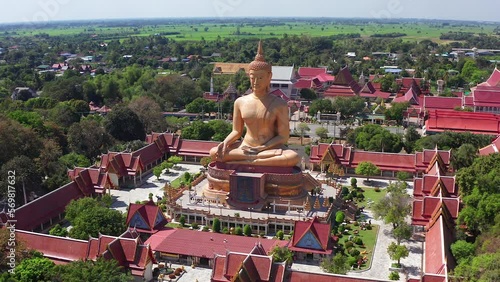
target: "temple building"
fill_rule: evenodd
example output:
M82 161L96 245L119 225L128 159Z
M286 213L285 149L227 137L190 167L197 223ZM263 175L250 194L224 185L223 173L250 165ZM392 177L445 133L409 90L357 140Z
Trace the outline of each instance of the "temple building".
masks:
M474 112L478 112L493 113L500 114L500 71L496 67L486 82L481 83L476 86L471 88L471 95L465 98L465 106L473 107Z
M448 173L450 169L450 163L451 151L433 150L426 150L412 154L402 154L366 151L356 150L343 144L331 144L320 143L320 144L311 146L310 160L311 170L318 169L321 171L327 171L328 167L332 165L338 166L343 169L344 173L351 175L355 175L355 170L359 163L366 161L373 163L380 169L380 177L395 177L397 172L402 171L418 176L428 172L433 167L435 162L441 163L443 167L442 174Z
M61 237L20 230L16 230L16 238L23 241L28 249L36 250L44 254L42 255L57 264L66 264L74 261L83 260L95 260L99 257L116 260L120 266L130 270L132 275L136 281L151 281L153 277L152 265L156 262L151 249L149 245L144 244L135 230L128 230L118 237L103 235L100 234L98 238L91 237L87 240L79 240L65 237Z
M152 234L164 229L164 226L168 223L167 219L164 214L160 207L151 200L144 204L134 204L130 203L128 208L127 213L126 225L131 229L135 230L139 233Z
M332 228L330 223L324 223L319 221L315 216L313 219L306 221L296 221L295 223L294 232L291 240L289 249L294 252L297 260L301 260L310 259L319 261L323 257L332 255L334 247L334 240L330 233Z

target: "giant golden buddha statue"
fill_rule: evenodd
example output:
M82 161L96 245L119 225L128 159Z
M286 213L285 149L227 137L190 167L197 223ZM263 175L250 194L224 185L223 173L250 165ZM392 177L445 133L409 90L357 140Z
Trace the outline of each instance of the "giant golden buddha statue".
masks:
M285 146L289 138L289 120L287 103L282 99L274 95L269 95L269 89L272 76L272 66L265 61L261 42L259 42L258 51L254 61L249 64L249 77L253 93L236 99L234 107L232 132L218 146L211 149L210 154L213 160L220 162L232 164L244 164L264 166L289 167L295 166L300 160L297 153ZM240 141L244 130L246 126L246 133L242 141Z

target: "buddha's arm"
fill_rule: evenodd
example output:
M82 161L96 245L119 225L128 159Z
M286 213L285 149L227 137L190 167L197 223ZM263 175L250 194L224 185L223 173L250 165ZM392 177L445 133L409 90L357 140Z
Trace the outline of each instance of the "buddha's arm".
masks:
M240 104L238 100L237 100L234 105L233 116L233 128L231 133L227 136L223 142L226 144L226 147L231 145L232 144L240 138L243 132L244 127L244 123L242 117L240 109Z
M283 145L286 144L289 138L289 127L288 108L286 104L280 106L277 110L277 120L276 118L277 135L272 138L264 144L264 150L279 148Z

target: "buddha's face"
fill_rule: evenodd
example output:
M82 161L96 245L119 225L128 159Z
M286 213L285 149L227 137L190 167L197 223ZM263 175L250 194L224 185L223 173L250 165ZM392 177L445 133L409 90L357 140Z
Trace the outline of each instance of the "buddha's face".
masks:
M267 92L267 90L270 85L272 74L272 73L266 70L250 70L249 74L250 78L251 87L254 93L258 93Z

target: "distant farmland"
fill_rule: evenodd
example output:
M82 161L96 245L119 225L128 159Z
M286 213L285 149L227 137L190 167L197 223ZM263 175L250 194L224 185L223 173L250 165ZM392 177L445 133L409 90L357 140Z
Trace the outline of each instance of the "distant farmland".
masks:
M178 23L160 24L149 24L140 21L130 22L117 22L112 25L99 23L91 24L79 23L53 24L49 26L28 29L22 27L15 29L0 26L0 37L11 36L62 36L67 35L84 36L103 41L126 38L132 36L145 36L160 35L180 41L216 40L220 35L220 39L229 38L257 38L262 39L287 35L328 36L344 34L359 34L362 38L391 36L413 41L430 40L441 43L440 37L442 33L455 32L466 32L478 35L482 33L490 35L494 34L497 26L492 24L466 23L457 23L451 24L440 22L418 21L410 22L406 20L400 23L394 22L390 23L370 22L366 20L357 22L353 20L347 22L343 21L337 22L333 20L329 21L288 21L280 22L276 20L266 22L248 19L245 23L240 20L233 22L226 21L219 23L211 21L194 20L190 22L186 20Z

